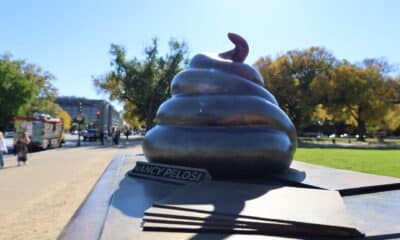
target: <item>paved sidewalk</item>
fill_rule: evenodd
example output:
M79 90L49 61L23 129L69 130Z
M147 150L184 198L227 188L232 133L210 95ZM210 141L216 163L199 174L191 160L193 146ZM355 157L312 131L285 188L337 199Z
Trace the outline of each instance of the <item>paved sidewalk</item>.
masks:
M130 146L109 147L89 146L77 148L64 148L45 151L29 154L29 165L18 167L14 155L8 155L5 164L5 168L0 171L0 239L55 239L89 192L112 158L118 154L135 151L141 146L131 147Z

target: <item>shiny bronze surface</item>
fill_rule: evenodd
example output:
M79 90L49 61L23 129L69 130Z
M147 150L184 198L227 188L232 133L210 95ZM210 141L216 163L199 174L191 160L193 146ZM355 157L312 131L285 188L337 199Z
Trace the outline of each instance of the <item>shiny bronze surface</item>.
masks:
M220 57L224 59L228 59L233 61L236 62L243 62L247 56L249 51L249 48L247 42L240 36L234 33L228 33L228 38L235 44L235 48L232 50L222 53L219 54Z
M143 145L143 149L147 159L152 162L187 166L207 169L213 177L258 177L285 170L290 166L296 148L297 136L293 123L281 109L273 95L263 87L263 80L260 74L253 68L243 62L248 53L248 45L243 38L235 34L229 34L229 38L236 45L233 50L214 56L199 54L193 57L188 69L176 75L171 84L172 97L161 105L157 113L157 125L146 134Z

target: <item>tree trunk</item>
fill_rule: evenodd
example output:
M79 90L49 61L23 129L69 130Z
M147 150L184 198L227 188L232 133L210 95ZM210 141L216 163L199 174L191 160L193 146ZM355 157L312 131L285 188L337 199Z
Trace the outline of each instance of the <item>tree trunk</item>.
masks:
M365 121L363 120L358 120L357 132L359 136L358 136L357 140L365 142L365 138L364 136L366 132L366 128Z
M150 130L153 126L154 114L152 111L153 107L152 105L152 101L150 101L150 103L147 109L145 118L146 126L146 132Z
M153 126L152 127L153 122L151 116L151 114L146 114L146 120L145 118L146 128L146 132L150 130Z

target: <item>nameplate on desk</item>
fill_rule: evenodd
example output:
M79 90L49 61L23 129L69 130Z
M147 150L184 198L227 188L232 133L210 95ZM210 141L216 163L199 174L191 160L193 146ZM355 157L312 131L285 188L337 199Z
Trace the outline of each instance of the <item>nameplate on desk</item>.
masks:
M211 176L206 169L194 168L182 166L165 164L151 163L141 161L137 161L135 167L128 174L131 176L135 176L153 179L163 181L178 183L197 183L201 182L205 180L210 180Z

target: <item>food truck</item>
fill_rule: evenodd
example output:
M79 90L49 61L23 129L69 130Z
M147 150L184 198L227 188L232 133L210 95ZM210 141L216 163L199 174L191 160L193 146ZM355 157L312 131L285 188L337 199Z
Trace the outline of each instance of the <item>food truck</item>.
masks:
M19 137L23 135L26 131L30 139L29 149L45 149L57 147L61 147L64 137L63 124L63 120L58 118L52 118L47 115L34 115L34 117L16 116L14 123L15 130L14 139L14 146L17 141Z

